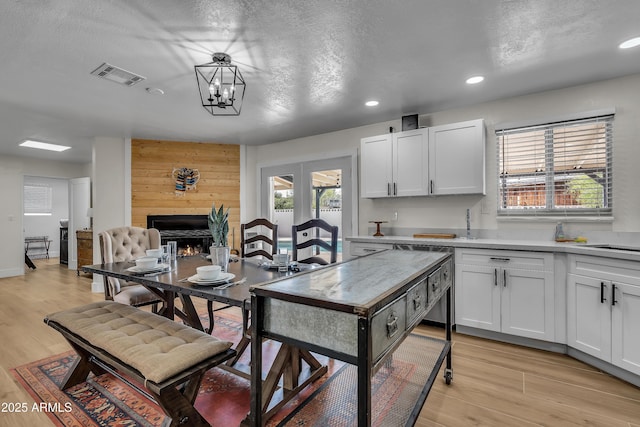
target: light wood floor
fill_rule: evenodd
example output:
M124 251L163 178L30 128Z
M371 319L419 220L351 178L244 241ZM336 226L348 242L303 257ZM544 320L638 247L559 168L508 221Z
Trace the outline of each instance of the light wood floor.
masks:
M458 334L454 334L453 355L454 380L450 386L446 386L440 375L426 402L416 426L564 426L640 427L640 389L602 373L589 366L563 355L524 348ZM90 293L90 277L77 275L59 264L57 259L35 261L38 269L27 271L23 277L0 279L0 403L27 403L30 409L33 401L9 372L10 368L68 350L69 347L61 336L43 323L44 316L52 312L102 299L103 295ZM0 426L53 426L46 414L29 411L25 413L0 412ZM440 330L419 326L419 332L430 335L442 335Z

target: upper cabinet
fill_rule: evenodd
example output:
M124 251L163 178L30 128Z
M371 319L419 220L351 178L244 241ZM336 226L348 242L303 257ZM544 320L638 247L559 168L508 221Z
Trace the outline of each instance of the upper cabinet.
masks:
M429 164L430 194L435 195L474 194L485 194L485 135L483 119L431 127L429 131L429 148L430 160Z
M382 197L413 196L428 195L428 186L427 170L428 166L428 129L419 129L361 139L361 185L363 197L375 198Z
M485 140L483 119L402 132L361 139L361 196L368 198L462 194L485 194Z

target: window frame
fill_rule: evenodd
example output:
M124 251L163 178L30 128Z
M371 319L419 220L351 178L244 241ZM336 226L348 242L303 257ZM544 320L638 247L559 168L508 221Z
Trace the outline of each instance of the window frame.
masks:
M495 127L497 179L497 217L556 217L560 216L569 217L611 217L613 205L613 125L615 117L615 111L607 110L577 115L567 118L543 122L500 126ZM599 123L605 124L603 135L605 139L604 152L604 166L601 170L603 182L603 207L567 207L567 205L557 205L556 192L556 178L559 174L554 170L555 164L561 164L561 156L554 154L558 147L565 148L567 144L559 137L554 140L554 130L582 124L586 125ZM532 207L507 206L507 195L505 182L506 174L502 169L504 145L502 141L506 136L521 134L534 131L543 132L544 138L530 140L531 150L535 150L534 143L540 140L544 140L544 168L540 171L511 175L516 178L528 178L534 181L544 179L544 206ZM565 168L565 176L574 175ZM583 139L579 141L586 146L587 142ZM585 172L581 170L576 174Z

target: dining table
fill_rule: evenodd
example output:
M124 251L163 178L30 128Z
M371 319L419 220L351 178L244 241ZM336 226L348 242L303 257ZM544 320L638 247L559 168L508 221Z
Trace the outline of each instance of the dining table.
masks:
M250 328L251 299L250 288L257 285L267 284L293 276L308 273L324 266L293 263L283 271L270 261L256 258L232 258L228 265L224 280L214 284L201 282L197 276L197 267L212 264L205 253L196 255L180 257L161 265L154 270L140 270L133 261L128 261L81 266L82 271L112 277L142 285L157 295L164 303L158 314L173 319L177 317L196 329L215 334L213 310L209 310L209 323L206 327L202 322L193 302L193 297L205 299L209 304L218 303L225 307L237 307L241 309L243 321L242 337L236 346L237 355L225 363L224 369L249 379L259 374L262 380L264 401L262 419L268 419L305 387L322 376L327 372L327 366L321 364L309 351L299 350L290 345L281 345L264 379L262 373L255 372L252 365L249 373L233 368L248 347L251 339ZM182 308L176 307L175 299L181 300ZM303 369L302 361L307 363L307 368Z

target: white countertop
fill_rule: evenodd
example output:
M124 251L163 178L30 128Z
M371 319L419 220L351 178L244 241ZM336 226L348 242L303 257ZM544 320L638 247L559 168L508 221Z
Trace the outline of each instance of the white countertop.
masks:
M367 236L351 236L344 239L350 242L393 244L402 244L436 246L459 248L494 249L503 250L512 250L546 252L588 255L636 261L640 261L640 251L606 249L591 247L591 243L579 243L571 242L561 243L553 241L539 240L479 239L456 238L452 239L426 238L415 238L411 236L383 236L379 237Z

